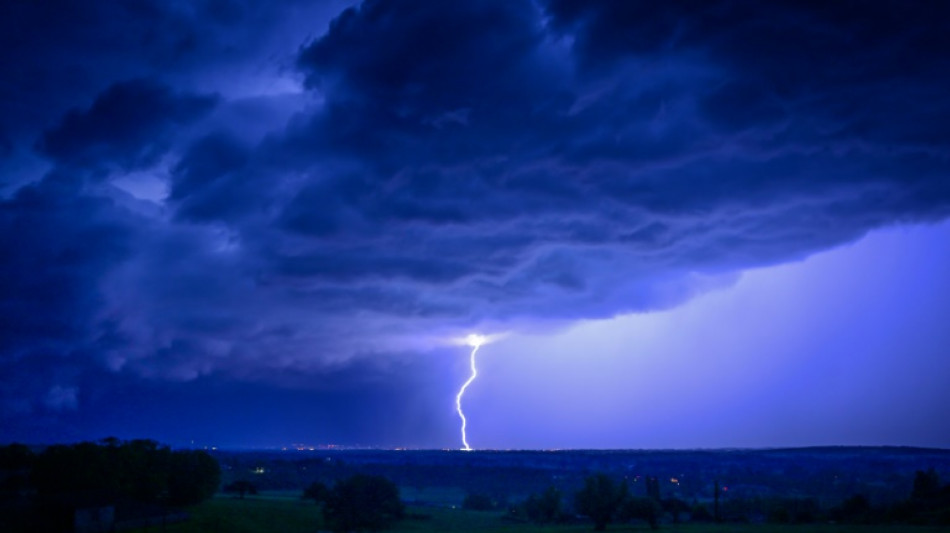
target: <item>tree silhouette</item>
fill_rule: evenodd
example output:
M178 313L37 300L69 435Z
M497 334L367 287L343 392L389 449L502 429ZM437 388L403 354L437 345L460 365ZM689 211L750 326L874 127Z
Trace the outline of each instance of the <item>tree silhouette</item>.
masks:
M530 521L540 524L548 524L558 522L562 520L561 497L561 493L556 487L551 486L539 495L532 494L524 503L525 513Z
M308 499L312 500L318 505L326 501L326 499L329 494L330 490L324 483L318 482L314 482L304 489L302 497L304 499Z
M35 456L28 446L17 443L13 443L5 446L0 446L0 470L10 471L27 470L31 468L35 460Z
M216 460L206 452L198 450L183 450L173 452L170 457L168 467L168 502L174 505L193 505L211 497L217 490L220 483L220 468Z
M481 493L469 493L464 497L462 504L462 508L467 510L482 511L489 511L495 508L495 505L492 499L489 495Z
M718 480L714 480L714 511L713 515L715 523L721 522L720 503L720 484Z
M646 485L647 497L659 502L661 501L660 488L659 480L655 477L651 476L647 476L645 482L646 480Z
M866 521L872 510L869 500L864 494L855 494L841 502L839 505L831 509L829 514L833 521L851 523L860 523Z
M29 448L22 444L15 443L5 446L0 446L0 501L17 494L22 490L26 490L30 487L29 474L35 462L35 456Z
M651 529L657 529L659 518L663 510L660 504L655 499L647 497L645 498L641 497L637 498L630 497L624 499L620 506L619 517L625 521L634 520L644 520L650 525Z
M620 505L627 495L627 488L625 483L617 484L606 474L595 474L586 478L584 488L575 494L575 507L578 512L591 518L594 523L594 531L604 531L608 523L612 520Z
M106 498L125 499L147 503L168 503L174 505L192 505L211 497L217 489L220 478L220 470L217 461L204 451L174 451L151 440L137 440L122 442L112 438L103 440L103 444L85 442L72 445L53 445L35 457L30 480L41 497L81 493L94 493Z
M256 495L258 491L256 486L252 483L246 480L239 480L227 485L222 489L227 493L234 493L238 494L240 499L244 499L246 494Z
M346 479L338 481L326 496L323 512L326 524L334 532L343 533L351 531L377 531L385 528L404 516L404 507L400 499L396 485L385 477L358 474Z
M660 501L660 504L663 510L671 515L673 523L679 523L681 514L688 513L690 510L690 506L684 501L678 498L673 497Z
M927 500L939 494L941 488L940 483L939 476L933 467L926 471L917 470L915 476L913 486L912 499L917 500Z

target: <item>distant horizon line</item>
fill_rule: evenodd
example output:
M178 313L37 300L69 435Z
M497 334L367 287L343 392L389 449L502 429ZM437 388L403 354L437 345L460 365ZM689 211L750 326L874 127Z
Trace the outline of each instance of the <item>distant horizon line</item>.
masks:
M926 446L899 444L834 444L787 446L783 445L775 446L744 447L738 446L711 447L629 448L573 448L569 447L535 448L475 448L468 450L461 448L394 446L342 445L337 444L256 446L222 445L173 444L150 438L119 438L119 442L129 442L137 440L151 440L175 449L205 450L209 451L278 452L349 452L358 451L425 452L504 453L531 452L546 453L569 452L730 452L757 451L798 451L827 449L834 450L859 449L890 449L912 451L929 451L950 452L950 447ZM39 443L27 443L15 441L5 442L2 446L21 444L33 449L39 449L57 445L67 445L87 442L100 443L114 437L106 437L99 439L84 439L67 442Z
M641 448L524 448L473 448L469 451L462 448L361 446L355 445L315 446L311 448L301 448L274 446L269 447L215 446L215 451L285 451L289 452L362 451L393 451L458 452L543 452L547 453L566 452L691 452L714 451L772 451L828 449L889 449L950 451L950 447L944 448L940 447L890 444L884 445L831 444L827 445L779 446L744 447ZM194 449L211 449L212 447L191 448Z

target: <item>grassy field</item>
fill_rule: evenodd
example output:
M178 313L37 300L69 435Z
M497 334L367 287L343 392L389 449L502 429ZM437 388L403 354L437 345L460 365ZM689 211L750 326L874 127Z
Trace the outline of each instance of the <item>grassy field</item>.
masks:
M298 500L298 493L266 493L242 500L231 497L218 497L193 508L191 520L184 523L168 525L164 531L171 533L315 533L322 528L322 520L316 505ZM574 533L593 531L590 525L578 525L542 527L506 521L500 513L465 511L459 509L411 508L407 511L414 517L402 521L389 531L393 533L432 533L436 532L459 533ZM678 525L668 524L661 527L660 532L677 533L899 533L908 531L912 533L938 533L950 530L946 528L895 526L858 526L825 524L803 525L778 525L688 524ZM610 525L607 531L651 531L646 524ZM163 531L160 526L136 531L145 532Z
M191 519L182 523L169 525L163 530L169 533L263 533L268 532L279 533L315 533L322 525L322 518L317 505L299 500L299 492L294 492L292 496L278 493L267 493L256 496L250 496L243 500L228 496L216 497L190 510ZM134 531L149 532L163 531L161 527L153 527Z
M418 488L408 487L400 487L400 496L403 501L410 502L416 501L425 502L441 507L460 506L468 492L461 488L433 487Z

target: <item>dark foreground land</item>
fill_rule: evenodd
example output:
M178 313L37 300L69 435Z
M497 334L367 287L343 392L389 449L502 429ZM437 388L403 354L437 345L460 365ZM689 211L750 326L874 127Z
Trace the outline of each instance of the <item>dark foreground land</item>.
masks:
M170 525L164 530L170 533L313 533L323 530L322 518L317 507L311 503L300 501L298 497L279 493L267 493L242 499L232 497L219 497L208 501L193 509L191 521ZM410 518L403 520L387 531L394 533L426 533L430 532L469 533L532 533L591 532L590 524L553 525L542 526L508 521L504 512L484 512L445 508L428 508L409 507ZM909 531L913 533L938 533L950 531L949 527L931 526L835 524L820 523L802 524L740 524L685 523L661 525L659 531L671 533L897 533ZM653 531L646 523L610 524L607 531ZM133 530L137 533L164 531L159 526L146 529Z
M950 450L897 447L827 447L753 450L666 450L458 451L318 450L215 452L222 469L222 486L241 478L252 482L259 490L274 491L300 490L315 481L330 483L357 473L381 475L395 481L410 504L460 506L466 494L484 494L499 502L512 503L553 486L566 495L573 494L590 474L601 473L626 482L632 495L647 495L647 478L656 478L660 498L675 498L690 502L712 502L716 483L720 486L722 504L751 499L791 498L810 499L824 506L834 505L854 495L863 495L873 504L893 503L905 499L912 493L917 471L933 471L939 479L950 483Z
M295 450L274 452L216 452L222 470L222 485L245 480L270 497L259 502L262 512L280 504L275 495L283 494L289 507L320 517L315 509L297 501L302 487L317 482L329 485L357 474L380 475L396 482L413 518L400 522L394 531L590 531L592 524L573 508L575 494L592 474L604 474L624 485L631 498L653 499L661 504L656 525L670 531L843 531L902 531L909 527L928 524L944 531L950 523L950 511L937 505L922 512L920 494L950 490L938 480L950 480L950 450L889 447L828 447L796 449L665 451L635 450L601 451L472 451ZM553 488L560 494L567 524L538 526L525 513L525 500ZM235 510L224 512L225 507L245 502L217 500L208 504L208 513L240 514ZM635 520L609 527L622 530L649 530L647 522Z
M637 450L601 451L557 451L353 450L213 451L172 450L153 441L106 441L45 448L7 447L0 463L0 532L81 530L72 524L85 523L83 531L256 532L348 531L326 515L333 499L352 479L374 479L390 486L390 500L405 508L401 519L388 520L391 531L501 532L528 531L591 531L595 524L578 495L591 488L592 479L613 486L622 502L611 514L608 530L707 532L848 532L950 531L950 450L889 447L836 447L793 449L661 451ZM362 516L368 505L357 497L343 497L354 506Z

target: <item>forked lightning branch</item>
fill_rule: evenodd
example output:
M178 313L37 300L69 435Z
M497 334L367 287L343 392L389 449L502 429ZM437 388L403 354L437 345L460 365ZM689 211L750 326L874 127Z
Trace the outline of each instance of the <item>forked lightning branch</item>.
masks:
M458 414L461 419L461 437L463 445L463 450L468 451L472 450L467 440L466 427L467 429L467 421L462 408L462 398L469 385L477 378L476 355L479 347L487 341L487 338L481 335L472 334L465 338L466 345L473 347L470 354L470 360L471 374L467 381L461 387L456 398L456 405Z

